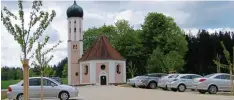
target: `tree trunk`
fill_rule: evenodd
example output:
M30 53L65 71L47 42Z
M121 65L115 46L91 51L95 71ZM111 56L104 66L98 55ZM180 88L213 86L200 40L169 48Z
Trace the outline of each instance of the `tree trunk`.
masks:
M28 64L29 60L25 58L23 61L23 75L24 89L24 100L29 100L29 94L28 90L29 88L29 65Z
M233 84L234 86L233 79L233 73L231 72L234 72L234 46L233 49L233 59L232 66L229 67L231 67L230 71L231 73L230 77L232 78L230 78L231 84L232 94L234 97L234 88Z
M133 78L134 77L134 73L131 73L131 77Z
M234 95L233 92L233 76L232 69L232 65L229 65L230 67L229 66L230 70L230 85L231 95Z
M41 72L41 83L40 96L41 99L39 100L43 100L43 72Z

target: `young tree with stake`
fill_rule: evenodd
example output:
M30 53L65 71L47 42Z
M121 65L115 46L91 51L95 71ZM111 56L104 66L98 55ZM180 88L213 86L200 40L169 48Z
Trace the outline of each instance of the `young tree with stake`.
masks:
M214 61L216 65L220 65L224 67L222 68L228 68L230 72L230 87L231 95L233 95L234 97L234 91L233 82L233 78L234 66L234 45L233 48L233 60L232 58L233 61L231 61L231 57L229 52L226 48L222 40L221 43L221 44L224 50L223 51L224 54L227 62L228 62L228 65L224 64L222 64L219 62L215 60Z
M60 40L56 45L55 45L51 48L47 50L43 51L43 49L49 40L49 36L46 36L44 42L38 42L37 48L35 52L36 56L35 57L36 60L32 62L32 65L34 65L34 67L38 67L40 69L41 81L41 92L40 90L41 94L40 92L41 96L41 100L43 100L43 79L45 68L49 67L48 63L52 60L53 56L52 54L48 59L46 56L46 55L57 47L61 42Z
M28 66L29 59L31 59L34 55L34 53L31 53L33 47L36 41L41 37L43 33L51 22L52 22L56 14L54 10L53 9L50 15L48 12L44 11L41 10L42 5L42 1L35 1L31 2L33 3L31 8L32 10L30 13L28 27L25 23L24 13L23 8L23 1L21 0L19 0L18 3L19 10L18 11L19 16L17 16L10 11L9 11L7 7L4 7L2 12L1 10L1 20L3 24L9 33L13 36L15 41L20 45L22 53L23 53L23 57L21 57L20 61L22 62L24 69L23 74L24 78L24 100L29 100L28 95L29 95L28 91L29 85L29 64ZM32 32L31 29L38 23L39 25L36 30L37 31ZM20 22L20 24L14 24L13 22L17 21L18 19Z
M128 63L128 68L127 66L128 71L131 75L132 79L133 78L137 70L138 69L134 66L136 65L133 65L131 61Z

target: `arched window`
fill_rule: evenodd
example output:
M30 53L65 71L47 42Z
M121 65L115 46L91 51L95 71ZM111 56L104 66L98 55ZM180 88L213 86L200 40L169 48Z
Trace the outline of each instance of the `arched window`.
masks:
M105 65L101 65L101 69L104 70L105 70Z
M73 45L73 49L77 49L77 45Z
M85 73L83 74L87 75L88 73L88 66L86 64L85 69Z
M74 28L74 32L76 32L76 28Z
M120 65L117 65L116 67L116 71L119 75L121 73L120 69Z
M73 22L76 23L76 21Z

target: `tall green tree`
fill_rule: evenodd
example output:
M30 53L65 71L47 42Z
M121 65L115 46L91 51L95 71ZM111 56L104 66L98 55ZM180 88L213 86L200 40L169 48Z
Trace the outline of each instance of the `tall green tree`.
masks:
M44 75L43 76L51 77L55 76L56 71L54 70L53 69L51 66L45 66L43 72Z
M63 72L62 70L63 77L67 78L65 77L67 77L67 72L68 74L67 69L68 71L68 65L66 63L64 66Z
M104 25L98 28L95 27L91 28L90 28L84 32L84 51L86 51L99 36L103 35L107 36L110 42L111 42L112 44L115 39L115 35L116 37L117 33L114 26L110 25L105 25L104 23Z
M128 61L125 63L133 63L138 70L137 69L136 73L142 73L139 71L145 70L141 61L142 61L142 49L143 47L139 38L140 30L134 30L132 25L131 27L129 23L129 22L125 20L118 20L115 24L116 30L118 35L115 37L115 41L112 43L115 47L115 49Z
M168 72L169 70L167 69L171 69L175 70L183 68L184 60L183 58L187 51L188 50L187 45L188 44L185 38L184 32L180 29L174 21L173 18L166 16L160 13L149 13L145 18L144 24L142 26L142 34L140 35L144 49L146 57L146 59L149 58L150 60L147 65L148 71L150 70L148 69L159 69L153 67L159 66L163 67L164 70ZM157 61L161 61L151 56L151 59L150 57L151 54L154 55L161 55L162 62L163 61L167 61L163 63L159 62L155 62ZM154 49L156 54L153 54ZM175 61L177 61L172 63L173 59ZM154 61L155 60L154 64L152 61ZM176 57L173 56L177 55L176 56ZM161 64L161 65L158 64L162 63Z
M17 16L10 11L9 11L7 7L4 7L2 12L1 10L1 20L3 23L3 24L8 31L14 38L15 41L20 45L23 56L20 60L22 63L23 65L23 60L29 59L33 57L33 53L31 56L29 54L31 51L35 43L42 35L42 34L48 26L52 21L56 14L54 10L53 9L50 15L49 12L42 11L41 7L43 6L42 1L36 1L36 0L32 2L32 8L31 6L32 11L30 13L28 27L26 25L24 15L25 15L23 9L23 2L24 1L20 0L18 2L18 8L19 8L18 12L19 16ZM39 25L35 32L31 32L31 29L38 23ZM28 90L25 90L25 94L24 99L28 99ZM20 21L20 24L14 24L15 21ZM28 89L27 85L24 85L24 88L27 89Z

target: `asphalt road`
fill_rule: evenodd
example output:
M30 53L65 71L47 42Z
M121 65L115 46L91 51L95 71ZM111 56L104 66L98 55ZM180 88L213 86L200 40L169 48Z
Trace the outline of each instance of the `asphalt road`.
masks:
M204 94L200 94L196 92L184 92L182 93L180 92L164 91L160 89L150 89L132 88L128 87L110 86L85 86L81 87L78 87L80 92L80 96L78 100L234 100L234 96L226 96L218 94L216 95Z

